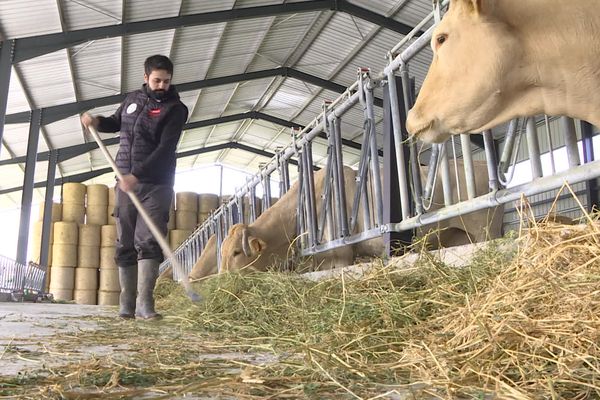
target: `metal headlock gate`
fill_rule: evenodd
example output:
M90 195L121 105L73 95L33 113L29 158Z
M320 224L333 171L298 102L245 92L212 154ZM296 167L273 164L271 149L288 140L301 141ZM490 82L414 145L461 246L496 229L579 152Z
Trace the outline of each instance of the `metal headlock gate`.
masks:
M460 134L460 146L455 145L453 138L442 144L432 145L427 178L422 182L417 143L407 135L404 126L407 112L414 102L408 63L430 43L435 24L420 36L402 52L393 56L404 46L432 19L438 21L436 4L441 9L449 3L434 0L434 11L388 53L389 64L375 77L368 69L358 69L358 80L334 101L323 105L323 111L302 131L293 131L291 144L280 151L235 193L231 200L218 209L173 253L187 272L191 270L212 234L216 236L217 252L230 227L237 222L252 223L256 217L253 211L256 187L261 184L265 194L263 204L270 205L270 176L277 171L280 178L280 197L289 190L289 161L294 156L298 161L298 171L297 232L301 239L297 241L302 255L310 255L375 238L390 232L407 232L419 227L517 200L522 196L530 196L561 187L565 182L574 183L600 177L600 161L580 164L573 119L563 117L570 170L543 178L541 166L539 145L534 120L530 118L511 121L507 129L505 146L498 162L491 129L482 133L489 179L489 192L476 197L473 161L469 135ZM364 119L361 155L355 182L356 187L350 210L341 205L347 204L344 175L341 126L342 116L357 105L361 107ZM399 196L386 203L399 208L398 218L385 220L384 200L389 190L383 190L380 175L380 158L374 111L374 90L379 88L387 92L388 131L393 143L393 149L387 149L394 159L395 169L384 168L384 181L397 185ZM514 162L523 130L526 136L526 142L531 162L533 181L510 188L503 188L511 180L510 167ZM323 133L327 136L328 154L325 170L325 184L322 192L316 194L313 170L312 145L313 139ZM457 158L457 147L462 154L468 200L454 203L452 198L449 157ZM427 204L432 197L438 173L441 180L445 207L433 211L428 210ZM243 197L250 195L251 212L245 222ZM362 231L356 231L357 222L362 217L363 222ZM162 271L171 264L168 259L161 266ZM220 254L217 254L217 264L220 271ZM317 208L319 196L321 207Z

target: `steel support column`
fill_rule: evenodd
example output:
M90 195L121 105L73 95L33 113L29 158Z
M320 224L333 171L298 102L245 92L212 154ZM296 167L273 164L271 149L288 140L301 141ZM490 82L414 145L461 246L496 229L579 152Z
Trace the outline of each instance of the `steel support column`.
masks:
M33 110L31 116L27 153L27 161L25 165L25 170L21 204L21 211L17 250L16 261L26 264L30 219L31 207L34 185L34 176L41 118L41 110Z
M588 163L593 162L595 158L594 154L593 139L593 126L586 121L582 120L580 123L582 139L583 153L584 163ZM586 181L586 195L588 211L592 212L594 208L599 208L598 178L596 178Z
M13 54L14 40L6 41L6 40L0 43L1 48L0 49L0 142L2 141L8 100L8 94L10 82L12 61L13 61Z
M48 266L49 248L49 243L51 234L52 222L52 210L56 168L57 164L58 155L56 151L52 151L48 163L47 179L46 184L44 207L44 212L42 232L39 264L42 266Z

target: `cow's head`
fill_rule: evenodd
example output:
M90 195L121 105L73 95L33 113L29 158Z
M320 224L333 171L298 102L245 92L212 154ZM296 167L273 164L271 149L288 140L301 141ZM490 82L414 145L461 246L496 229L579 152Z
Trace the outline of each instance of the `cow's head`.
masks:
M515 105L510 103L518 100L515 95L525 76L519 72L523 50L515 32L517 28L504 22L496 0L451 0L449 10L434 31L432 38L433 60L414 107L410 111L407 118L407 131L421 140L429 142L442 142L452 134L479 132L512 118Z
M217 249L216 242L216 235L212 235L207 242L200 256L189 275L189 278L195 280L203 278L217 273L217 262L216 253Z
M232 226L227 236L222 243L221 254L222 271L227 272L251 270L257 269L259 262L261 266L260 259L267 246L266 242L252 234L251 229L247 224L237 224Z

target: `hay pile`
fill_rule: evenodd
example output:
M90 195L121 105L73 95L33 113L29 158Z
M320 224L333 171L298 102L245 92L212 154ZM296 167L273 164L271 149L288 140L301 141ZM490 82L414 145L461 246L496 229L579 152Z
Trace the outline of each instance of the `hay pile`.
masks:
M76 398L100 394L115 397L160 395L166 398L190 394L228 398L332 398L371 399L380 398L417 399L444 398L579 399L600 397L600 333L600 254L598 222L590 220L587 225L534 224L516 240L490 244L464 268L450 268L428 253L423 253L417 265L403 270L381 265L375 266L364 276L355 279L348 276L316 282L291 274L266 273L243 276L232 274L209 279L199 287L207 300L201 305L192 305L176 283L162 282L157 290L158 308L169 317L159 323L105 321L104 331L78 335L80 346L90 342L129 346L132 351L123 358L112 356L99 357L88 364L76 363L44 373L28 374L26 382L21 381L19 395L31 398ZM9 395L15 382L0 381L0 394Z

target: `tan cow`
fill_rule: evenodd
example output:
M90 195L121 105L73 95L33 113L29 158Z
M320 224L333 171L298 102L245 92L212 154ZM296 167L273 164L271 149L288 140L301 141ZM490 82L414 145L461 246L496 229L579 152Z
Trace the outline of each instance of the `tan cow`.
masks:
M245 269L262 271L271 266L285 262L291 254L290 245L296 234L296 211L298 186L296 182L275 206L270 208L251 225L241 224L234 225L222 245L222 271L229 271ZM442 229L442 231L428 237L428 245L433 247L444 246L451 246L501 237L503 205L496 209L479 211L438 223L434 226L425 227L420 233L424 234L429 229ZM349 247L318 255L313 260L314 264L321 269L351 264L355 256L377 256L383 253L383 240L378 238ZM190 278L199 279L217 273L216 250L216 240L213 235L190 274ZM487 193L487 165L482 162L475 162L477 195ZM354 194L354 184L355 171L346 166L344 170L346 186L347 209L350 209ZM432 202L431 211L443 207L443 195L439 178ZM457 167L459 172L461 200L466 200L466 186L462 161ZM322 193L324 170L315 173L316 193ZM453 183L452 194L454 203L458 200L458 190ZM359 218L357 230L362 231L365 223ZM455 182L454 168L450 167L451 181ZM422 173L426 173L427 169L423 168Z
M431 43L434 54L430 68L414 106L407 116L407 130L423 141L442 142L451 134L480 132L517 117L541 114L564 115L585 120L600 127L600 8L597 1L582 0L451 0L449 10L434 31Z

